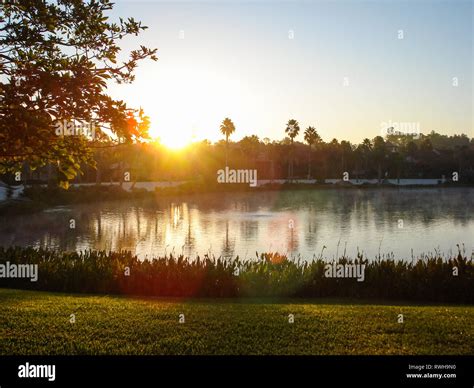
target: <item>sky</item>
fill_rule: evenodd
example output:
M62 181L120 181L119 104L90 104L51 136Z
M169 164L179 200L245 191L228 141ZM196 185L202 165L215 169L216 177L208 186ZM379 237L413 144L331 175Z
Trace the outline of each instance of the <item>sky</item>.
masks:
M151 134L160 137L165 144L178 147L189 142L206 138L212 141L220 140L219 126L224 117L230 117L236 125L234 140L253 134L275 140L283 139L287 120L297 119L302 129L297 140L303 140L303 130L310 125L315 127L325 142L335 138L357 143L384 133L387 126L408 123L426 134L433 130L445 134L465 133L474 138L473 55L473 1L205 1L131 1L117 0L110 19L132 16L149 27L141 36L125 40L121 45L126 52L140 44L157 49L158 62L146 61L139 63L134 84L109 87L111 95L124 100L132 106L142 106L151 119Z

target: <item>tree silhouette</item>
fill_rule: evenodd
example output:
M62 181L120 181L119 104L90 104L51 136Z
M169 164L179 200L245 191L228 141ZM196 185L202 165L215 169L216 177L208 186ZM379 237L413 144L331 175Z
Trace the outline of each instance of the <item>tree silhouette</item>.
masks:
M382 136L378 136L374 138L372 154L373 154L374 160L377 166L377 175L378 183L380 184L382 180L382 169L384 161L387 156L387 152L386 145L384 140Z
M234 124L230 118L225 118L222 123L220 127L220 130L223 135L225 135L226 141L225 160L226 168L228 164L228 140L230 135L235 132L235 128Z
M122 19L117 23L109 22L106 14L114 5L106 0L87 2L71 0L56 1L0 2L0 136L0 173L18 170L26 161L32 169L50 163L58 167L59 182L65 187L81 170L81 164L93 165L92 144L112 139L106 133L110 133L122 142L131 142L146 138L149 122L142 111L132 110L122 101L113 99L106 94L107 82L113 80L119 83L131 83L134 79L133 73L138 61L147 58L156 60L156 49L149 49L144 46L130 52L129 60L117 64L117 57L121 50L117 43L128 35L137 35L146 28L132 18ZM85 123L95 128L86 135L75 130ZM68 127L66 132L63 123L67 123Z
M320 143L322 140L321 138L314 127L310 126L305 130L304 135L304 140L308 143L309 147L308 168L308 179L311 179L311 155L312 145Z
M300 129L298 121L294 119L290 119L286 125L285 133L289 136L290 140L290 159L288 167L288 179L292 180L293 176L293 165L294 159L293 161L294 154L293 156L294 146L294 139L298 134Z

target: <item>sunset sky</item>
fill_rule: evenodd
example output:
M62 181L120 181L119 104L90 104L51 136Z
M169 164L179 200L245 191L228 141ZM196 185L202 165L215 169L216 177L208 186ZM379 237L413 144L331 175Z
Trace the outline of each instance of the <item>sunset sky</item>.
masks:
M366 137L373 138L381 133L383 123L394 122L418 123L422 132L427 133L433 130L446 134L463 133L473 136L473 6L471 1L392 1L364 2L360 1L330 2L315 1L197 2L117 1L110 18L134 16L150 28L138 37L124 42L123 49L128 50L141 44L158 48L159 62L140 62L133 85L111 87L111 94L135 106L142 106L153 122L151 132L169 146L178 146L205 138L214 141L220 138L219 124L226 117L230 117L236 125L235 141L249 134L257 134L260 138L283 139L286 121L291 118L297 119L303 129L313 124L326 142L334 138L359 142ZM458 78L458 87L453 86L453 76ZM302 140L302 131L297 139Z

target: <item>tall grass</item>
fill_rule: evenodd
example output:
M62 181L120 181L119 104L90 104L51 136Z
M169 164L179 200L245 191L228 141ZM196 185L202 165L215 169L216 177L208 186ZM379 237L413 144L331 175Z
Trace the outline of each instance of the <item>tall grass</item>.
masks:
M386 258L369 262L360 255L353 260L346 257L339 258L338 263L365 263L365 281L358 283L356 279L330 278L324 277L326 261L320 257L312 261L290 260L284 256L274 253L257 254L256 258L243 260L239 258L225 259L206 256L193 259L172 255L142 261L129 252L86 251L78 253L28 248L0 248L0 263L38 264L38 282L32 282L28 279L0 278L0 287L67 292L124 294L181 297L236 297L259 296L312 297L345 297L440 302L474 303L474 261L460 251L457 256L446 258L436 254L415 259L410 262ZM453 267L458 267L458 276L453 276ZM126 275L128 267L130 274Z

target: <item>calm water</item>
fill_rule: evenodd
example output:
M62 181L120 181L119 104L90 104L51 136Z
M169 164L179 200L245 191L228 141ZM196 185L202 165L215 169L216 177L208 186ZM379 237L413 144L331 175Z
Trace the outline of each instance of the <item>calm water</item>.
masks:
M356 256L358 249L372 259L379 253L393 252L397 258L409 259L414 255L431 252L438 249L445 253L457 252L456 244L464 243L469 256L474 249L474 188L457 189L337 190L267 192L261 193L214 194L135 202L106 202L53 208L33 215L0 218L0 246L15 245L55 248L63 250L103 249L110 250L130 250L143 257L173 252L195 257L210 252L215 255L238 255L249 258L255 256L255 252L276 251L309 259L320 255L325 245L324 256L330 258L345 251L351 256ZM71 219L75 220L75 229L69 228Z

